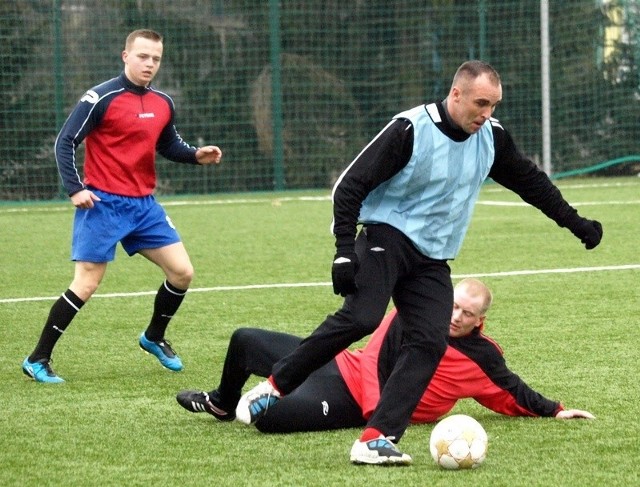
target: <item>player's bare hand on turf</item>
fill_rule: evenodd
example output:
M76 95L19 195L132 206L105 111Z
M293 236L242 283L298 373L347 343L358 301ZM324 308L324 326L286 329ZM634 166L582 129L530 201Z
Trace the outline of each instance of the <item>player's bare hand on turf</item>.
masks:
M555 418L560 419L574 419L578 418L591 419L595 419L594 415L587 411L580 410L574 409L570 409L568 410L564 410L560 411L556 414Z
M73 204L76 208L83 209L89 209L94 207L94 201L101 201L100 198L91 191L87 189L84 189L76 193L75 193L70 197Z
M222 152L220 148L216 146L205 146L197 149L195 156L199 164L219 164L221 160L222 156Z

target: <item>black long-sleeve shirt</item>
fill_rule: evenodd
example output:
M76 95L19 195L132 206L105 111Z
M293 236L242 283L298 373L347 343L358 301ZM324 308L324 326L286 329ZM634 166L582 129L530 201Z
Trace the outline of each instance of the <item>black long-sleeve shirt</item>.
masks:
M333 202L334 214L333 229L338 245L350 244L354 240L362 202L372 190L398 173L406 166L412 155L414 139L414 131L411 122L404 118L398 118L391 121L363 150L342 174L333 189ZM567 203L556 186L551 181L548 176L518 150L511 136L498 121L493 120L492 126L495 150L495 157L489 175L495 182L516 193L526 202L539 209L560 226L570 228L578 222L579 218L576 210ZM472 136L449 123L442 101L436 104L442 120L435 124L445 135L454 141L461 142Z

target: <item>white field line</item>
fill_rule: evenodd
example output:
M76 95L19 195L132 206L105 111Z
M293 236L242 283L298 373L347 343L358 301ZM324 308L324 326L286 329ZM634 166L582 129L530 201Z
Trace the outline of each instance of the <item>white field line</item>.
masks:
M189 206L247 204L256 204L267 203L278 205L284 202L331 201L331 195L323 195L321 196L301 196L261 198L220 199L196 201L191 200L171 201L161 201L162 206ZM452 276L453 278L476 277L511 276L553 273L588 272L635 269L640 268L640 264L633 264L629 265L586 268L537 270L529 270ZM318 283L286 283L251 285L235 286L223 286L204 288L193 288L188 292L216 292L259 289L329 286L331 282L322 282ZM0 213L17 213L70 211L74 209L69 205L50 207L38 207L30 206L15 208L0 208ZM557 185L566 189L581 188L614 187L636 185L636 183L604 183L565 185ZM128 293L118 293L96 294L92 298L104 298L127 297L155 295L156 290ZM0 298L0 304L22 302L56 300L58 296L50 297L14 298ZM585 202L571 203L575 206L600 205L639 204L640 199L631 201L615 201ZM518 207L529 205L523 202L507 202L484 200L479 200L476 204L491 206L511 206ZM500 187L488 189L489 192L508 192L508 190Z
M284 202L304 202L331 201L331 195L324 195L320 196L279 197L275 196L270 198L248 198L226 199L202 200L171 200L165 201L159 199L160 204L165 207L186 206L232 205L243 204L262 204L266 203L278 206ZM71 204L62 206L45 206L41 207L35 206L29 206L10 208L0 208L0 214L8 213L62 212L66 211L71 212L75 211Z
M470 277L480 278L489 277L499 277L524 276L542 274L593 272L615 271L640 269L640 264L630 264L626 265L587 267L512 271L452 275L452 279L460 279ZM224 286L197 288L189 289L189 293L208 292L218 292L283 288L320 287L333 285L331 282L317 282L313 283L282 283ZM153 295L157 294L157 290L136 292L95 294L92 299L99 298L108 298L131 297ZM58 299L59 296L49 296L45 297L11 298L0 299L0 304L41 301L50 301Z
M638 180L621 182L577 183L561 183L556 181L554 184L561 190L586 189L589 188L611 188L635 186L639 184ZM510 192L509 190L498 184L493 184L495 185L488 186L483 190L486 192Z
M241 199L189 201L184 200L178 201L159 201L165 207L173 207L226 205L259 204L263 204L267 203L273 206L278 206L288 202L304 202L331 201L331 196L319 196L315 197L290 197L266 199ZM0 208L0 214L11 214L69 212L71 214L75 209L70 205L62 207L55 206L51 207L31 207L9 208ZM640 204L640 200L610 200L606 201L569 202L573 207L586 206L635 205ZM476 204L482 206L521 207L526 207L531 205L522 201L510 201L478 200Z
M584 206L594 206L603 205L607 206L616 205L635 205L640 204L640 200L628 200L622 201L610 200L608 201L577 202L571 202L571 205L575 207ZM512 202L506 201L478 200L476 204L478 205L491 206L518 207L526 207L531 205L523 201L516 201Z
M207 200L164 200L159 198L160 203L164 206L197 206L251 204L262 204L266 203L278 206L283 203L292 202L302 202L331 201L331 196L329 194L316 196L287 196L279 197L275 195L271 197L266 196L242 198L226 198ZM40 212L58 212L67 211L72 212L74 209L70 203L58 206L46 206L30 205L4 208L0 207L0 214ZM640 184L634 180L629 182L601 183L557 183L558 188L562 190L594 188L603 188L637 186ZM605 201L583 202L571 202L573 206L624 204L639 204L640 200L631 201ZM528 206L523 202L507 202L480 200L476 204L503 206ZM484 193L512 193L498 184L484 189Z

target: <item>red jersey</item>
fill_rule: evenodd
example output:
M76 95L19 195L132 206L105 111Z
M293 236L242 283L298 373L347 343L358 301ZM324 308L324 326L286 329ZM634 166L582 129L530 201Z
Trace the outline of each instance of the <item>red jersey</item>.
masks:
M55 148L56 162L65 188L70 195L90 186L112 194L134 197L147 196L152 193L156 185L155 157L157 151L171 161L198 164L195 156L196 148L184 143L174 127L174 104L169 96L151 87L136 86L123 74L89 90L81 99L69 116L56 139ZM84 139L85 143L84 179L80 178L75 157L75 150Z
M471 335L458 338L449 338L449 345L434 375L411 418L414 423L434 422L451 410L459 399L472 398L484 406L498 413L511 416L554 416L563 407L560 403L547 399L532 389L506 366L502 350L497 343L476 329ZM394 308L385 318L363 349L354 351L343 351L336 358L340 372L352 395L361 407L365 418L369 417L379 401L381 389L392 371L401 349L402 337L402 323Z

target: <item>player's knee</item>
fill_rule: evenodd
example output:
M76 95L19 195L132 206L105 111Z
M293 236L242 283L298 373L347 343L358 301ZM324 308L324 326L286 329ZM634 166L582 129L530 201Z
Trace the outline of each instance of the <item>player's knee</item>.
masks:
M274 431L273 425L267 421L266 420L266 416L259 420L254 424L255 428L262 433L275 433L278 431Z
M256 429L262 433L271 434L279 434L293 432L289 421L284 421L270 417L268 413L255 423Z
M340 328L348 328L359 333L363 336L371 334L380 324L382 317L370 309L355 309L345 306L334 314L328 316L326 321L332 323L332 326L336 326Z
M188 289L193 279L194 275L194 269L191 264L187 264L182 267L178 269L172 271L171 274L167 276L169 281L175 286L181 289Z
M81 300L85 302L94 294L98 287L99 283L85 283L81 284L71 284L70 288Z
M364 320L366 321L359 321L355 323L358 328L360 332L359 334L364 337L370 335L375 331L378 326L380 322L378 321L376 322Z
M189 285L192 281L194 276L194 270L193 266L190 264L183 269L182 277Z
M375 331L379 325L381 320L378 316L373 316L373 313L361 313L353 316L353 323L357 328L363 336L369 335Z
M81 300L85 302L95 293L98 288L100 284L100 280L90 279L74 279L74 280L69 287Z
M252 333L252 329L248 328L236 328L233 332L230 338L230 346L237 346L249 343L253 335Z

